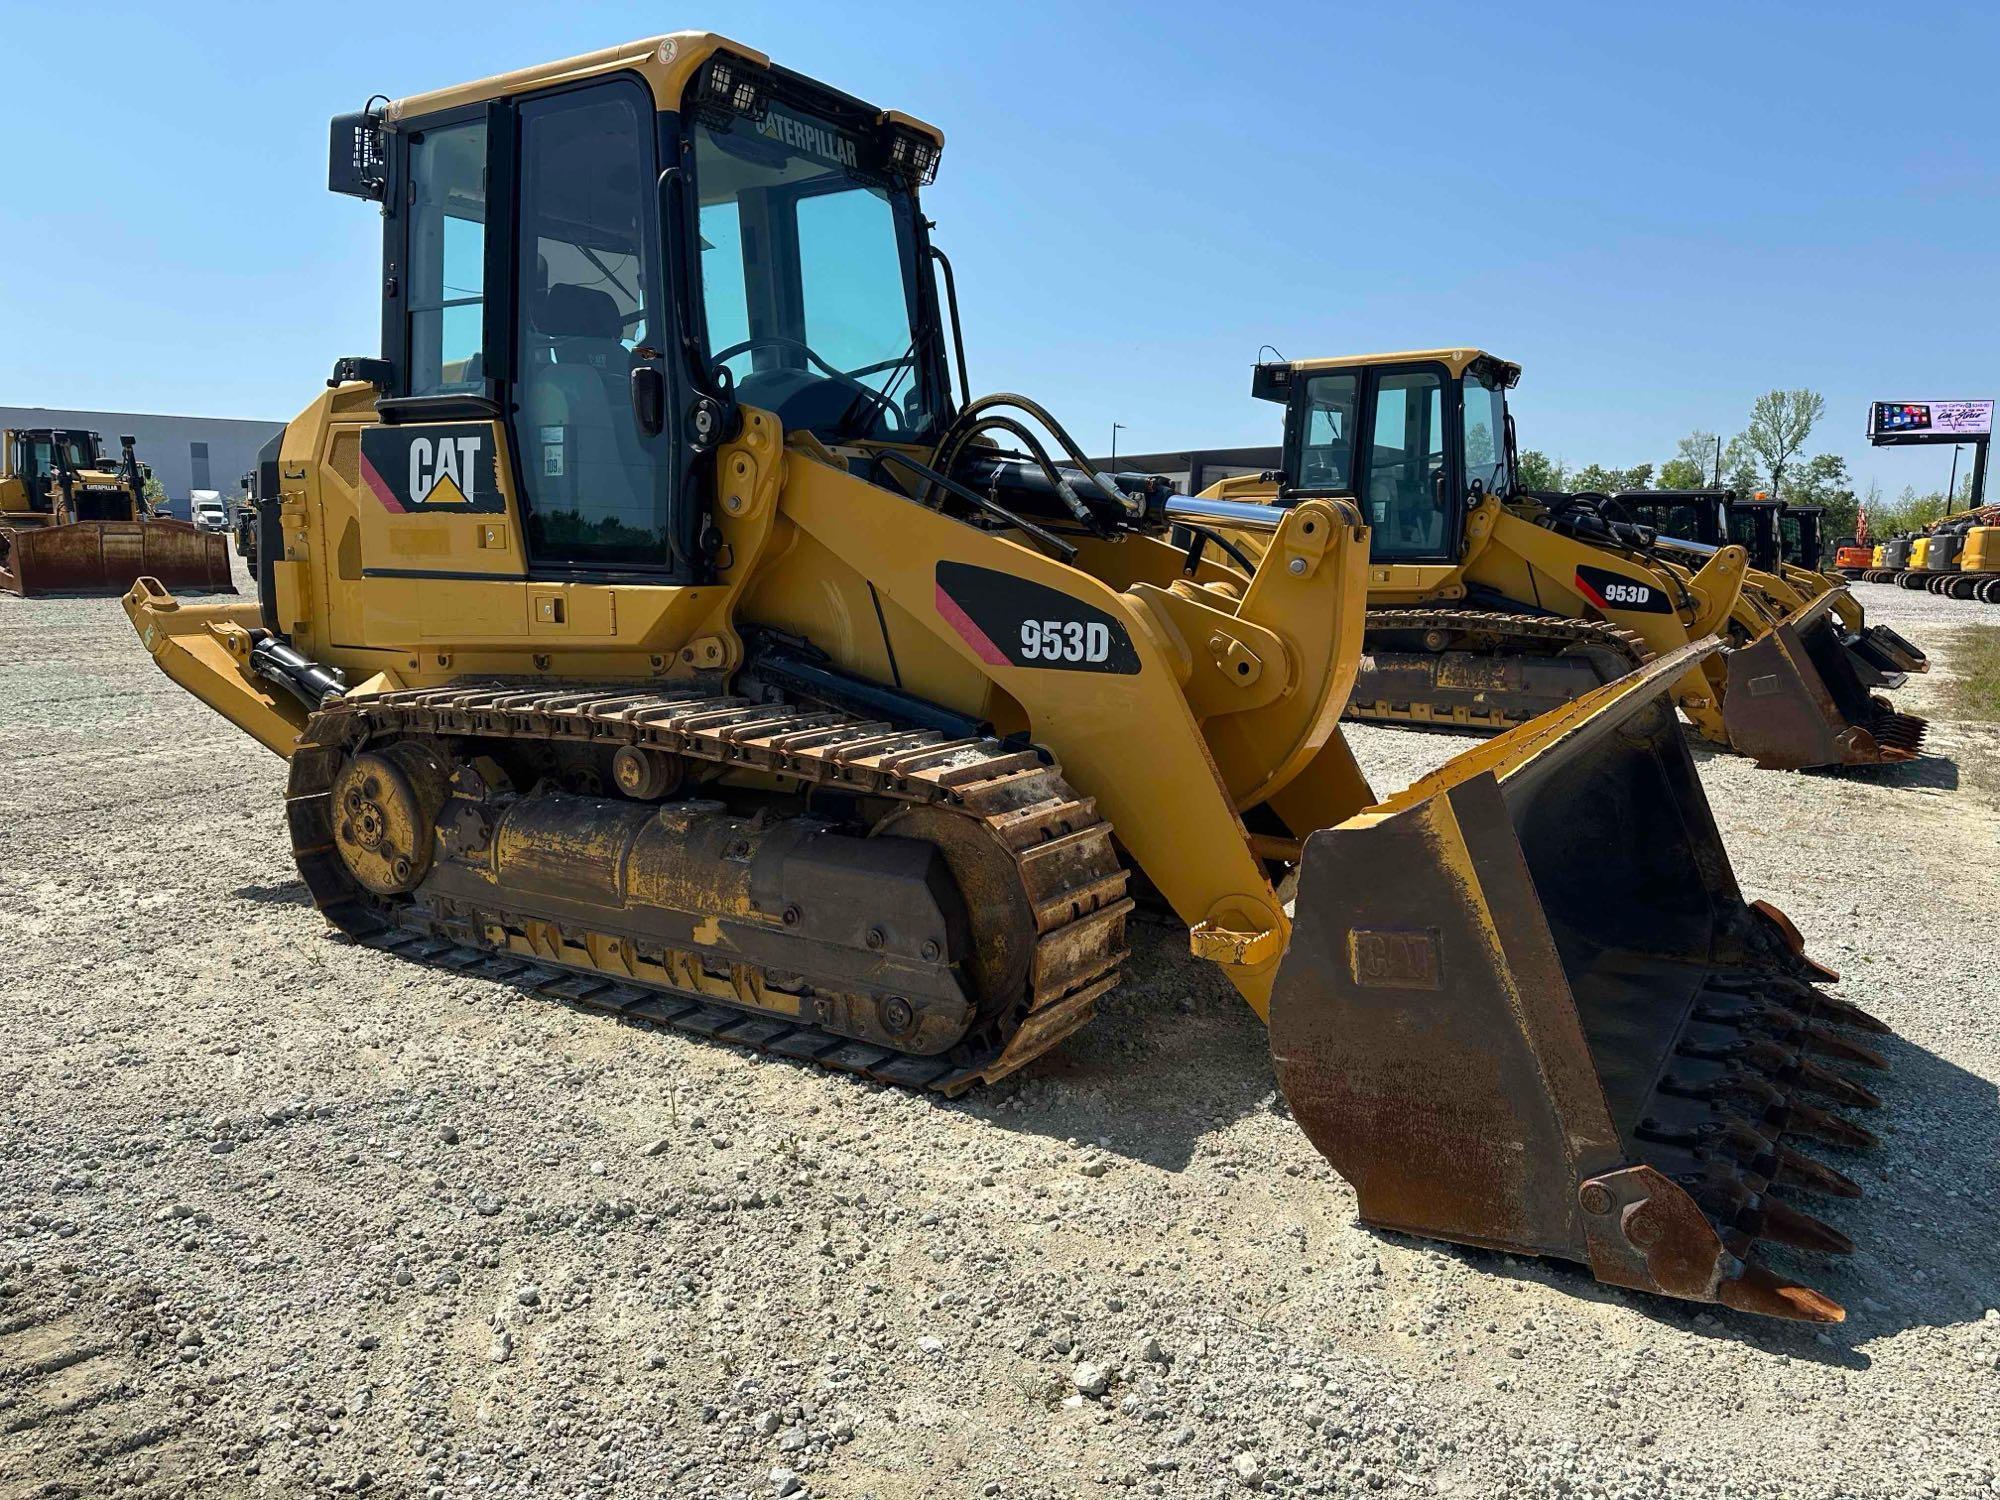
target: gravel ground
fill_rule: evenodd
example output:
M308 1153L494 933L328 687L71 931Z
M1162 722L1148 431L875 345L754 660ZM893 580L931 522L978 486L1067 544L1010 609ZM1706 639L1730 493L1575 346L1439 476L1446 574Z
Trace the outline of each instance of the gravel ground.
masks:
M1894 1024L1878 1153L1842 1162L1870 1194L1832 1216L1863 1248L1813 1277L1851 1312L1823 1333L1612 1291L1567 1268L1377 1235L1354 1225L1352 1197L1283 1114L1255 1018L1162 927L1140 928L1131 977L1088 1031L1002 1087L946 1105L685 1038L641 1033L484 983L425 971L330 939L294 877L280 823L281 768L147 664L115 601L0 600L0 930L7 940L0 1024L0 1495L829 1495L1322 1494L1851 1497L2000 1495L2000 1271L1994 853L2000 839L2000 725L1935 722L1928 756L1896 772L1790 776L1703 754L1700 767L1746 889L1787 908L1854 999ZM1865 604L1930 650L1936 669L1898 699L1936 713L1957 627L2000 610L1861 584ZM1440 736L1366 728L1352 739L1382 789L1463 746Z

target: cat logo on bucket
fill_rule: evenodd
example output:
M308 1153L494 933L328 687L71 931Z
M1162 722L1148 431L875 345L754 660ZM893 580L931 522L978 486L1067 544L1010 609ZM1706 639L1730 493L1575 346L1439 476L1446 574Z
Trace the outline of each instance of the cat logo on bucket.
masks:
M495 464L496 428L490 423L425 426L377 426L363 430L360 470L363 484L390 512L498 513L504 510Z

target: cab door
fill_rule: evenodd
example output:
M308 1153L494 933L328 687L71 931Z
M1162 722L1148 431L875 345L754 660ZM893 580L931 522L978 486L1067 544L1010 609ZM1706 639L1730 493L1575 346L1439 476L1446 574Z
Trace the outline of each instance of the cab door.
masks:
M645 88L620 76L408 121L390 151L384 337L396 390L378 403L379 424L329 433L329 444L357 443L358 456L320 466L335 484L350 479L350 514L326 561L331 612L352 619L366 645L422 646L421 669L497 666L492 654L634 647L651 610L619 608L620 597L694 576L681 522L681 452L672 397L642 408L633 398L633 371L652 366L667 390L658 212L655 113Z

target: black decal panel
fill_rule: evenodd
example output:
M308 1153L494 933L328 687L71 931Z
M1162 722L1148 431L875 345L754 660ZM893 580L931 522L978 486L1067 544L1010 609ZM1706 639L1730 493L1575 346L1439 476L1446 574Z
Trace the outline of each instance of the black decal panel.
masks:
M1638 581L1606 569L1589 566L1578 566L1575 578L1576 588L1597 608L1610 612L1671 613L1674 606L1665 591L1656 585Z
M1060 591L998 571L949 561L937 564L935 604L939 612L982 660L994 665L1130 675L1140 671L1140 661L1126 626L1112 615Z
M393 513L499 514L506 506L497 479L498 427L488 422L426 425L379 425L364 429L361 440L361 477L364 487Z

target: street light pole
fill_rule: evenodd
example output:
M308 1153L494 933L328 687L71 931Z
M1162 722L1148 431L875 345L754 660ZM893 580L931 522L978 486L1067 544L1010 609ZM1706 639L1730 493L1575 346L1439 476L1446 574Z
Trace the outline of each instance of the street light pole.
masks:
M1111 453L1110 458L1111 463L1115 470L1117 452L1117 435L1119 431L1124 430L1124 424L1113 422L1111 436Z
M1951 474L1947 489L1947 503L1946 516L1951 514L1955 497L1956 470L1960 453L1960 445L1954 444L1952 458Z

